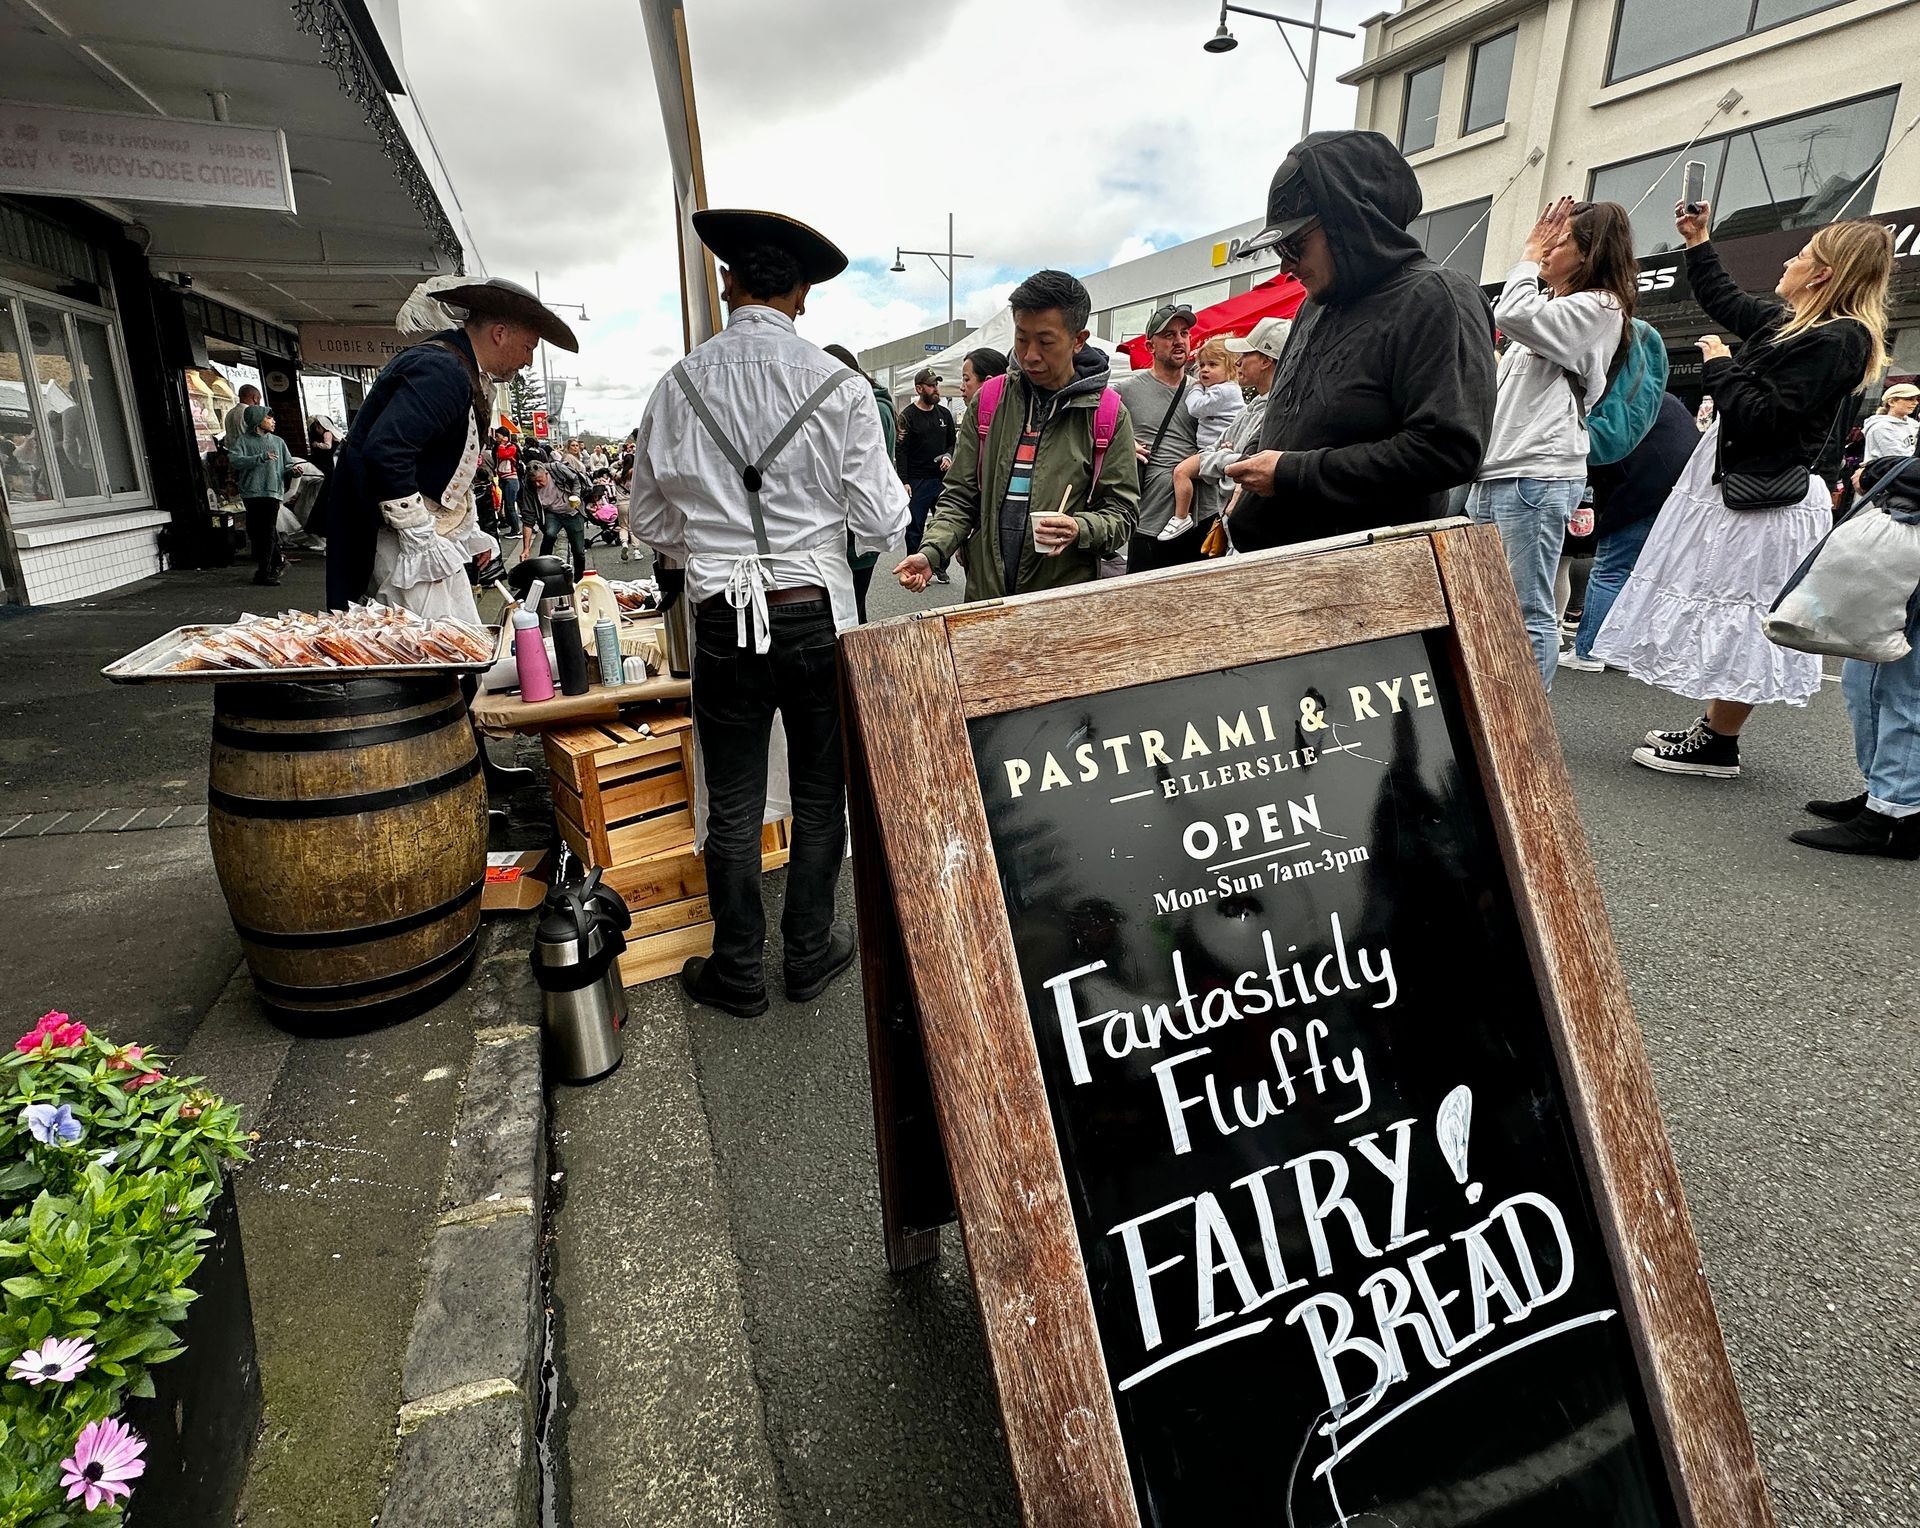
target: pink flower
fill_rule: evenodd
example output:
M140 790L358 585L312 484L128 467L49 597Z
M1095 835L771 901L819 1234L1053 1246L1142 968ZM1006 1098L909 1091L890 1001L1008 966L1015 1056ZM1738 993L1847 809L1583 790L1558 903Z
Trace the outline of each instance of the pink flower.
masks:
M109 1070L129 1072L145 1062L145 1054L143 1046L135 1044L121 1047L108 1062ZM125 1084L126 1090L134 1090L158 1080L162 1074L156 1070L147 1070Z
M77 1046L85 1039L88 1032L84 1024L73 1021L66 1012L50 1011L42 1017L33 1030L15 1042L15 1050L23 1054L30 1054L47 1045L57 1048Z
M80 1339L50 1339L38 1350L29 1349L14 1360L9 1369L9 1377L21 1380L36 1387L46 1382L65 1383L75 1379L86 1367L94 1352L93 1343Z
M128 1497L131 1493L128 1483L144 1473L144 1441L120 1420L111 1418L89 1424L79 1433L73 1455L61 1462L62 1475L60 1484L66 1487L68 1502L84 1496L84 1510L91 1511L117 1497Z

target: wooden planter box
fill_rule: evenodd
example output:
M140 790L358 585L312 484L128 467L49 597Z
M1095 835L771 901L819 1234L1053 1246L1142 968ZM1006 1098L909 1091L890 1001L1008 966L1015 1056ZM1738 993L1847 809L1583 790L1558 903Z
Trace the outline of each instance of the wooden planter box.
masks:
M620 970L625 985L638 985L675 973L688 958L710 952L713 938L703 859L694 853L692 805L693 736L690 716L675 706L628 712L621 721L556 729L543 734L558 831L583 862L603 869L603 882L621 894L634 916ZM789 850L788 828L784 820L763 829L763 870L785 865Z
M199 1293L180 1332L187 1351L151 1370L156 1392L152 1399L127 1398L122 1417L147 1443L145 1473L136 1483L127 1517L128 1528L202 1528L231 1521L247 1476L251 1452L260 1425L263 1405L252 1313L232 1177L211 1206L206 1228L215 1233L190 1284Z

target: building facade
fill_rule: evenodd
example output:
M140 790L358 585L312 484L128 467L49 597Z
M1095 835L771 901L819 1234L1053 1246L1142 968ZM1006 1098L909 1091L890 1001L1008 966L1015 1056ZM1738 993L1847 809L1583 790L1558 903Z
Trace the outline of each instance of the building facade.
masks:
M259 385L291 449L305 455L309 393L352 405L370 370L332 365L326 390L303 388L302 330L314 326L387 325L419 280L461 269L466 254L445 209L446 188L408 96L399 46L397 0L305 0L262 6L243 0L203 0L191 6L97 6L79 0L41 0L0 13L0 56L7 60L0 112L0 600L38 605L84 598L176 565L203 565L232 558L234 532L206 463L240 380Z
M1811 229L1839 217L1881 216L1893 227L1899 260L1894 290L1894 377L1920 372L1920 130L1920 50L1915 7L1906 0L1414 0L1365 24L1364 61L1341 79L1357 88L1356 124L1382 132L1400 144L1424 187L1428 248L1497 291L1541 207L1558 195L1619 202L1633 210L1643 315L1669 340L1676 393L1697 395L1700 363L1692 342L1710 326L1688 295L1672 214L1687 161L1704 164L1716 244L1742 284L1764 291Z

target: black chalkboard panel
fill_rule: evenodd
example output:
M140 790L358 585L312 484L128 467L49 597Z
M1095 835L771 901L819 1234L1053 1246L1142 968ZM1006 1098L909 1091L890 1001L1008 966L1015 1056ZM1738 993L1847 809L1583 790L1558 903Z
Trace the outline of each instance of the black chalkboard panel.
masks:
M1677 1521L1505 877L1443 656L1413 635L976 719L969 733L1141 1520L1154 1525L1280 1524L1290 1528L1668 1528Z

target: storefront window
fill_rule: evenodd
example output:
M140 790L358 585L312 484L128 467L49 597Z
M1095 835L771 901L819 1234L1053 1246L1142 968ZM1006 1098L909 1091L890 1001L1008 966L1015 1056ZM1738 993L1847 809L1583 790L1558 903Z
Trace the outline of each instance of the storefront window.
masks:
M1894 114L1895 94L1891 92L1699 142L1682 154L1677 147L1592 173L1590 197L1639 207L1633 216L1636 255L1644 256L1680 247L1671 209L1680 197L1685 160L1698 160L1707 165L1707 196L1713 207L1713 237L1723 239L1823 224L1841 213L1862 217L1871 209L1877 178L1875 168L1885 151Z
M68 506L94 506L108 500L134 498L142 493L139 437L123 403L125 392L110 320L38 295L0 293L0 456L10 510L37 508L52 514Z
M18 342L9 306L0 301L0 476L8 502L15 506L51 502L56 496L45 460L32 393L36 385Z
M1669 0L1621 0L1608 81L1620 80L1829 7L1839 0L1688 0L1681 5Z
M140 486L132 440L132 433L120 392L117 387L110 332L104 322L77 316L73 323L78 338L83 386L92 413L100 451L102 491L115 496L137 492Z

